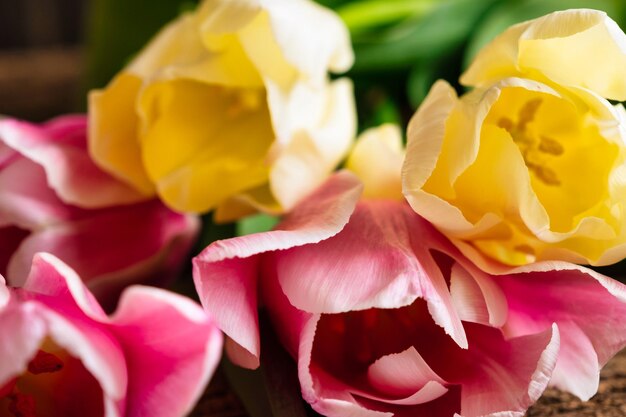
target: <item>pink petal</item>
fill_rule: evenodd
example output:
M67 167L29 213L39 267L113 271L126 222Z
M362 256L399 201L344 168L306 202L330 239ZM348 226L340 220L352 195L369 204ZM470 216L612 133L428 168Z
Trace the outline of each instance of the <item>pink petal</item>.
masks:
M145 199L138 192L108 175L98 168L88 155L86 143L87 116L70 116L56 119L42 127L13 119L0 120L0 140L27 158L41 166L45 170L48 184L65 203L87 208L92 208L136 202Z
M456 377L446 377L450 382L462 385L461 415L465 417L476 417L499 413L522 416L528 407L538 399L547 386L556 363L559 347L559 333L556 326L541 333L505 340L497 330L476 325L468 324L467 329L470 345L465 368L456 370Z
M34 357L40 345L46 334L46 328L45 323L37 312L35 306L31 304L14 305L6 304L3 306L0 302L0 327L3 335L0 339L0 382L1 387L8 381L26 371L27 365L31 358ZM6 290L6 287L0 284Z
M346 172L341 172L331 177L321 188L302 203L278 226L278 230L215 242L194 259L194 281L203 306L216 320L220 328L235 342L248 352L249 356L243 360L245 354L239 351L237 363L250 367L258 366L259 345L256 286L258 262L256 255L266 252L286 249L301 245L318 242L337 234L346 224L359 197L362 187L358 180L352 175Z
M500 288L493 279L483 272L473 267L471 273L464 268L458 263L454 263L451 269L451 281L450 290L454 305L460 316L463 321L476 323L493 326L498 328L503 326L506 320L508 312L508 307L506 299Z
M222 346L222 336L213 322L205 313L200 306L188 299L159 289L146 287L132 287L123 294L117 311L111 319L113 331L122 345L127 358L129 377L126 416L131 417L149 416L154 417L162 417L187 414L204 390L220 359Z
M109 320L93 296L86 288L76 273L58 259L48 254L39 254L34 257L32 270L23 288L18 290L24 297L47 307L39 309L39 314L44 318L48 332L55 342L81 361L85 367L99 382L106 395L116 401L123 399L126 390L127 374L124 353L118 343L100 323L105 323Z
M66 305L75 307L88 317L96 320L103 321L107 320L106 315L92 294L88 291L80 277L68 266L57 258L47 253L38 253L32 259L32 267L27 279L23 284L23 289L30 293L45 296L44 300L50 299L54 299L56 303L61 303Z
M597 392L600 368L616 353L626 345L626 286L588 269L576 265L559 262L543 262L516 269L516 273L494 278L506 295L510 310L505 330L509 336L529 334L547 328L553 322L557 324L561 332L561 350L553 378L553 384L576 395L585 401Z
M48 187L45 173L40 166L27 159L20 157L0 171L0 220L3 225L10 224L26 229L39 228L63 220L74 217L77 211L61 202L55 193Z
M367 376L370 383L374 388L395 396L405 396L412 395L411 401L402 400L398 401L388 401L391 403L413 405L431 401L443 395L448 391L445 387L445 383L428 365L412 345L406 350L400 353L387 355L380 358L369 367Z
M466 347L467 342L461 322L453 306L445 278L438 263L433 257L431 249L454 251L450 244L440 238L431 240L429 236L437 233L404 203L392 201L366 201L358 204L349 222L341 232L332 238L316 244L297 247L275 254L277 272L284 291L292 304L302 310L314 313L334 313L374 308L395 308L411 304L417 298L426 298L434 318L461 346Z
M130 283L147 282L161 284L177 270L191 245L199 226L197 220L193 217L174 213L157 201L146 202L146 203L85 212L85 217L35 232L25 239L13 256L8 269L8 278L13 285L22 285L29 270L32 257L37 253L44 251L55 255L71 266L89 286L93 286L101 299L115 299L122 288Z
M42 297L36 300L49 308L41 308L40 313L46 322L48 334L56 344L68 351L73 357L80 359L83 365L96 379L100 385L105 396L110 402L117 404L125 399L128 384L127 365L124 351L117 340L113 337L106 327L85 317L80 311L73 311L65 306L56 299L46 299Z
M4 279L2 275L0 275L0 309L4 308L6 304L8 304L10 297L9 289L6 285L5 279Z

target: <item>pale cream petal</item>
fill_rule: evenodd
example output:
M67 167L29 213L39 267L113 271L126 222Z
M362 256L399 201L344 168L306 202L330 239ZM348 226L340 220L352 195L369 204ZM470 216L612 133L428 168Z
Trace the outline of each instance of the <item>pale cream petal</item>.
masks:
M404 151L402 141L402 136L399 126L391 124L387 124L374 128L368 129L360 135L346 163L346 168L354 172L364 184L363 198L384 199L403 200L401 180L401 170L404 157Z
M338 72L346 72L352 65L354 58L348 29L338 15L310 0L260 0L264 8L268 13L274 35L277 43L283 52L286 59L308 77L309 81L318 82L325 79L327 71Z
M606 98L622 101L626 99L626 79L623 75L626 71L626 36L615 22L603 12L589 9L575 9L556 12L540 18L511 27L481 51L474 62L461 78L461 82L466 85L484 85L508 76L522 76L562 85L586 88L593 91Z
M460 77L460 84L467 86L484 86L504 78L516 76L520 76L521 72L517 66L518 56L518 43L521 36L533 21L528 21L512 26L499 35L492 41L481 49L468 68Z
M457 103L458 99L455 90L446 82L439 79L433 86L422 104L409 123L407 134L407 144L406 157L402 169L403 193L411 203L412 194L420 191L435 169L442 150L446 127L446 122Z
M607 98L621 101L626 99L626 37L617 24L602 11L578 9L554 13L536 21L522 36L519 46L519 65L526 73L537 69L549 79L558 84L578 86L592 90Z
M356 125L356 116L351 82L347 79L340 79L332 83L325 89L312 88L303 84L294 89L289 96L284 96L281 89L268 84L268 99L277 136L277 141L269 153L272 166L270 173L270 186L272 193L283 209L288 210L300 200L316 188L347 154L355 135Z
M260 0L204 0L200 5L198 9L198 18L201 23L201 32L216 35L222 35L235 33L246 26L261 13L263 9Z

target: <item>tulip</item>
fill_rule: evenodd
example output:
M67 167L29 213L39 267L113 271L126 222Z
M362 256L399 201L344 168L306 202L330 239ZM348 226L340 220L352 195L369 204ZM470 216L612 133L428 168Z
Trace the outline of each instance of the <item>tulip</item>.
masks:
M329 82L328 71L344 72L351 66L353 59L348 32L337 15L309 0L273 1L247 0L234 2L229 0L205 0L195 12L183 15L161 31L105 89L92 92L88 101L91 124L89 139L91 153L98 164L147 196L157 195L169 206L181 212L203 213L215 209L217 221L230 221L259 210L276 213L288 210L322 182L347 153L355 133L355 114L351 83L346 79Z
M586 399L597 391L599 368L626 343L626 287L583 267L563 262L541 262L491 274L479 268L429 223L415 213L405 201L386 197L360 199L362 184L353 175L341 171L297 207L273 231L215 242L194 259L194 280L203 305L227 336L226 351L233 362L250 369L258 366L261 352L257 310L260 304L268 310L274 328L287 351L296 359L303 398L319 413L329 416L411 416L415 415L475 417L489 415L521 416L550 383Z
M39 254L34 257L31 271L23 288L8 287L0 276L0 326L3 336L0 342L0 415L10 417L51 417L55 416L78 417L104 416L111 417L149 416L154 417L178 417L189 412L216 368L221 352L222 336L212 321L197 304L183 297L155 288L136 286L125 290L116 313L108 317L74 271L51 254Z
M34 253L49 252L60 258L78 272L90 288L108 307L114 304L120 290L130 283L148 283L163 284L178 273L195 238L199 225L197 218L176 213L168 209L157 200L143 201L143 196L99 169L90 159L86 147L86 118L82 116L65 116L40 125L35 125L13 119L2 119L0 123L0 272L12 285L21 286L26 281Z
M520 265L543 260L563 260L582 264L605 265L617 262L626 256L626 220L623 203L626 193L626 114L622 105L612 105L607 99L626 99L623 73L626 69L626 36L604 13L590 10L572 10L556 13L512 27L483 49L460 81L476 87L459 98L447 82L437 82L409 125L407 153L403 170L403 191L414 210L433 224L475 261L487 269L493 260L510 265Z

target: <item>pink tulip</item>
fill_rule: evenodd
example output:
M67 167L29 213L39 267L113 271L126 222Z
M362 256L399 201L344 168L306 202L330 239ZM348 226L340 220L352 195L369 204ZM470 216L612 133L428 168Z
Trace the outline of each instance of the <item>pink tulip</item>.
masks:
M54 254L72 266L101 300L114 301L121 289L130 283L162 283L178 271L190 248L199 226L197 218L174 213L156 200L147 201L135 191L102 171L91 161L86 146L86 116L66 116L38 126L12 119L0 119L0 271L12 285L20 286L24 283L34 254L42 251Z
M327 416L504 416L521 416L550 383L586 399L597 391L599 368L626 343L626 287L589 269L562 262L543 262L505 271L498 276L479 269L425 220L416 215L404 201L378 200L359 200L361 186L356 179L346 172L338 174L298 207L273 231L217 242L205 249L194 261L194 279L204 308L213 314L227 337L227 353L235 363L252 368L258 365L260 350L257 311L260 302L266 307L283 345L297 361L302 394L315 410Z
M38 254L34 258L30 273L23 288L8 288L0 276L0 416L43 417L129 417L133 416L178 417L190 411L215 369L221 352L222 336L212 321L197 304L181 296L155 288L136 286L128 288L122 295L117 312L108 317L74 271L51 254Z

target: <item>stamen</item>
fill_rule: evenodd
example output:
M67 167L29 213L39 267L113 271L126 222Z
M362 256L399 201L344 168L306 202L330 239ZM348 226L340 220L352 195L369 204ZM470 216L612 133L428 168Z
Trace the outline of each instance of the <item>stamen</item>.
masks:
M542 99L536 98L525 103L525 104L522 108L519 113L518 128L520 130L524 130L527 124L533 120L538 109L542 102Z
M506 130L510 133L513 129L515 125L514 126L514 122L510 119L506 117L503 117L498 120L498 127L502 128Z
M10 396L11 400L8 407L9 412L13 414L16 417L36 417L36 410L34 397L30 395L20 393L16 393Z
M536 176L543 182L548 185L552 185L556 186L561 184L555 172L551 169L547 167L543 166L537 166L534 170Z
M538 98L527 101L519 111L517 124L507 117L502 117L498 119L497 126L508 131L511 137L518 147L526 165L529 170L534 173L537 178L545 184L555 186L561 184L555 171L547 167L544 154L555 156L559 156L563 154L565 150L562 144L552 138L545 136L540 136L538 141L527 129L527 125L534 120L536 113L542 102L542 99Z
M542 152L557 156L564 154L564 147L556 140L545 136L541 136L539 145L538 149Z
M63 368L63 363L61 359L54 355L45 351L39 350L34 358L29 362L28 367L29 372L35 375L43 373L51 373L59 371Z
M528 255L535 255L535 250L530 246L525 244L521 244L514 247L515 250L519 252L521 252Z

